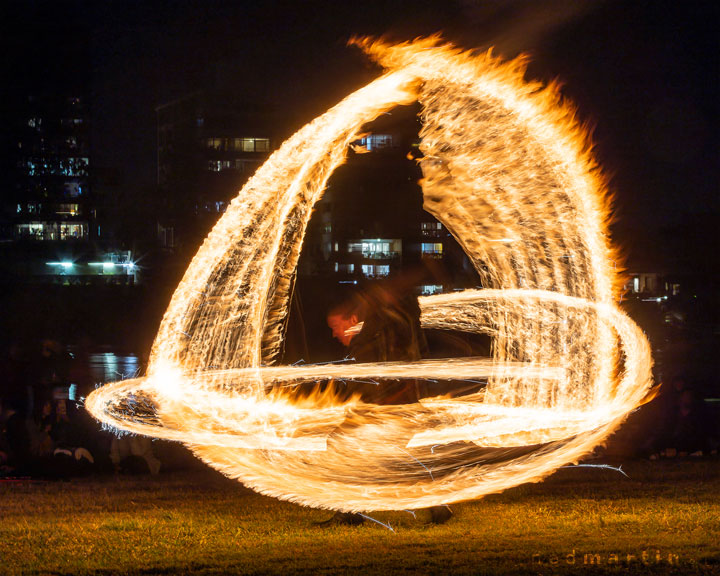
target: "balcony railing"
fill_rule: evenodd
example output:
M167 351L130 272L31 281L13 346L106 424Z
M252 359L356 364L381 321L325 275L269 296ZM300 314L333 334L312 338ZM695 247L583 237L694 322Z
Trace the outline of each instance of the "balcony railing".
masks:
M399 252L362 252L362 257L368 259L383 260L396 259L400 257L401 253Z

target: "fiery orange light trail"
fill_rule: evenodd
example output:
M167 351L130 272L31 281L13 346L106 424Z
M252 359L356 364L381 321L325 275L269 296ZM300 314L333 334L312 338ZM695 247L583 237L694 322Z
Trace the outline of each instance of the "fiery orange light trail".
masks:
M194 257L166 312L154 344L147 377L108 384L92 393L85 404L95 417L121 430L181 441L212 466L263 493L313 506L349 511L419 508L474 498L543 477L564 464L577 460L604 440L650 392L652 359L645 335L615 306L616 272L606 229L606 186L592 158L586 136L555 89L524 81L523 61L502 62L490 54L468 54L432 38L399 45L361 40L356 42L387 70L384 75L352 94L289 138L244 186ZM331 175L367 123L396 106L418 100L422 106L421 139L424 207L450 230L473 262L486 289L420 298L424 327L489 333L493 342L493 357L398 363L273 366L282 338L290 286L311 212ZM392 378L487 379L486 389L469 396L429 398L412 405L384 406L340 400L328 392L297 401L277 391L308 381Z

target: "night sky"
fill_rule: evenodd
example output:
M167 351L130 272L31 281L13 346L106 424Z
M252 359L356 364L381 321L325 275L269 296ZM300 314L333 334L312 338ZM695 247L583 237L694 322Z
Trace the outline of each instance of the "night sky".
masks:
M562 81L564 94L577 104L581 120L593 127L599 160L610 177L616 200L616 224L613 230L633 263L662 266L697 265L698 251L709 243L717 245L720 154L718 150L719 23L717 3L709 1L462 1L266 2L224 1L70 2L56 1L12 2L5 8L3 42L5 84L8 93L32 87L88 82L92 96L93 166L120 169L127 187L151 188L155 177L155 106L208 86L222 86L237 94L238 101L273 111L285 121L279 133L286 136L379 73L357 49L345 45L352 35L384 35L401 40L436 32L466 48L496 47L496 51L510 58L524 51L532 57L528 77ZM6 105L3 112L12 116L13 110Z

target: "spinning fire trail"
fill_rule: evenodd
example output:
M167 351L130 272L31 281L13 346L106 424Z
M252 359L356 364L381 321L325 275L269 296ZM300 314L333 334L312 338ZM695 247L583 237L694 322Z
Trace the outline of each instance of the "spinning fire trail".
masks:
M470 499L540 478L586 454L605 439L650 392L652 356L643 333L615 306L615 258L606 238L606 186L592 158L584 131L574 122L573 111L561 102L556 89L525 82L523 61L502 62L489 53L477 56L429 39L398 45L362 40L356 42L387 71L300 130L282 145L244 186L194 257L169 305L154 344L147 377L108 384L89 395L87 409L105 423L130 432L181 441L207 463L260 492L312 506L351 511L418 508ZM394 363L274 366L283 335L290 286L312 210L334 169L344 161L350 144L359 138L363 126L389 109L418 100L421 105L422 188L425 208L447 227L467 253L481 277L484 289L420 298L423 327L487 333L493 337L493 357ZM334 398L328 393L297 402L275 391L311 381L394 378L486 379L484 390L467 396L429 398L412 405L383 406Z

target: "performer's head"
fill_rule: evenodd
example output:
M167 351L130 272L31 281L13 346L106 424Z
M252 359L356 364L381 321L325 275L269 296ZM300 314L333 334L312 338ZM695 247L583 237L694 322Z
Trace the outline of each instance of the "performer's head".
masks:
M363 304L359 298L353 297L331 307L327 315L327 324L332 331L332 336L347 347L355 336L360 332L365 315Z

